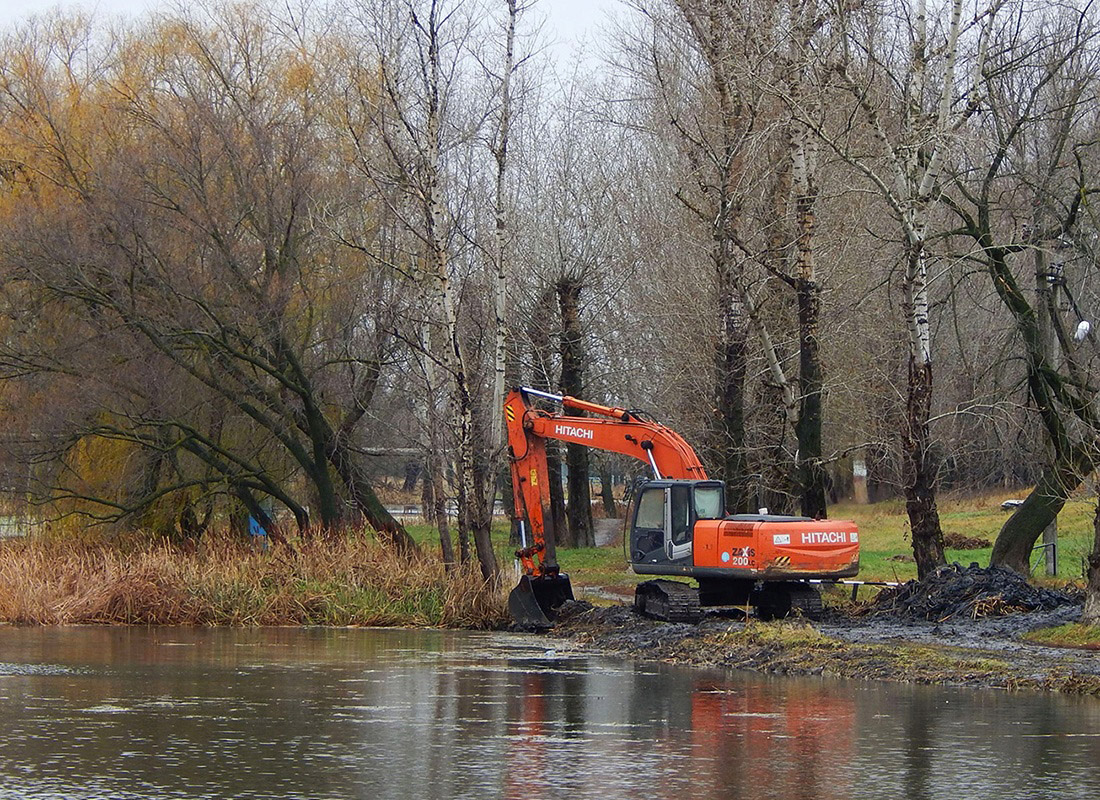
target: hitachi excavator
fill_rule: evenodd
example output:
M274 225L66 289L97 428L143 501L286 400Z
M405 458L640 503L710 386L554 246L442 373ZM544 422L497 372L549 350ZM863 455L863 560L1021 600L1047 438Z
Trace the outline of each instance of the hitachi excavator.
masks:
M832 580L855 576L859 566L858 530L853 522L766 514L724 514L724 483L709 479L693 448L678 434L639 411L607 406L527 388L516 388L505 397L504 412L509 444L516 519L520 521L521 548L515 552L524 573L509 598L509 611L518 624L531 628L551 627L558 608L573 597L571 582L557 564L551 520L546 440L554 439L627 455L646 463L654 476L635 488L626 543L633 572L640 575L677 576L696 579L698 588L681 581L658 579L638 584L634 607L643 614L668 621L697 622L707 606L752 606L761 619L781 618L796 610L811 617L821 610L821 595L808 581L812 579ZM560 405L562 413L546 411L532 406L532 397Z

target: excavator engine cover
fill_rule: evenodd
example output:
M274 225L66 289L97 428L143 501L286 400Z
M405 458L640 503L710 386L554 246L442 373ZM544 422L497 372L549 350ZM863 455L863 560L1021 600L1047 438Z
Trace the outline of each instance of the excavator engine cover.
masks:
M508 606L511 616L521 628L543 629L552 627L559 607L566 602L574 599L569 577L563 573L553 576L535 576L523 575L518 584L509 595Z

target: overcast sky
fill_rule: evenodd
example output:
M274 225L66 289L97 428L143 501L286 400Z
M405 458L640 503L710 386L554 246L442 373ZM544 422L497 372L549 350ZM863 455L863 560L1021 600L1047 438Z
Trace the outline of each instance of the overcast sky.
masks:
M616 8L617 0L538 0L537 9L547 17L546 39L554 40L566 53L573 43L593 38L597 27L603 20L608 10ZM50 0L0 0L0 27L8 27L14 22L27 16L60 5L65 8L82 6L107 15L138 15L148 9L166 5L165 0L83 0L77 2Z

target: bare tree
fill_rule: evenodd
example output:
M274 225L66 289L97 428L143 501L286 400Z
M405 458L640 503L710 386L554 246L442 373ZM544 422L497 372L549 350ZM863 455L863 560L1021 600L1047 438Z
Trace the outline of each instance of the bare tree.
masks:
M358 150L358 166L405 225L410 244L400 269L422 291L427 312L419 322L426 328L406 338L429 363L426 375L440 369L450 387L449 425L455 445L454 469L458 510L459 558L466 556L471 535L484 578L496 580L497 563L490 536L495 464L501 450L498 399L502 405L507 336L506 313L509 278L506 191L513 95L516 25L522 9L516 2L506 4L503 68L499 75L476 66L474 41L482 8L471 2L393 0L360 9L370 56L360 67L360 80L348 87L348 131ZM492 164L492 244L478 248L470 205L483 167L475 154L480 141L488 141ZM474 291L478 251L488 253L492 268L488 292ZM485 305L493 322L487 347L478 333ZM379 74L381 85L377 98L371 94L368 75ZM483 104L478 81L491 85ZM432 460L438 470L443 459Z
M875 148L873 159L845 129L839 134L816 127L832 151L857 170L881 196L900 228L902 256L901 300L908 341L906 413L902 436L906 506L911 525L913 550L921 577L944 562L943 540L936 503L937 466L932 445L930 423L933 395L933 367L930 307L928 238L948 150L981 104L985 80L984 65L991 27L999 4L994 4L970 21L964 21L962 0L951 0L940 7L918 0L910 7L907 3L889 8L886 18L879 20L876 9L860 10L840 9L835 19L839 36L834 70L842 87L847 90ZM896 24L900 39L893 50L882 46L888 26ZM803 120L813 127L814 119L807 116Z

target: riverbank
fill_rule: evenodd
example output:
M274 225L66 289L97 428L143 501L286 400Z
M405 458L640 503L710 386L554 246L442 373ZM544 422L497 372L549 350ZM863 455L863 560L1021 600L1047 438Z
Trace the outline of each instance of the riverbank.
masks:
M1020 638L1027 631L1071 622L1081 615L1078 606L985 618L938 622L881 615L834 613L821 623L798 620L765 623L710 614L698 625L663 623L642 617L625 604L599 608L580 601L563 609L561 620L550 635L582 649L685 665L795 676L816 676L1003 689L1030 689L1100 696L1100 660L1092 653L1038 645Z
M0 622L22 625L106 624L111 625L257 626L284 625L434 627L499 630L507 627L506 590L486 590L473 564L447 571L438 557L428 553L410 559L399 557L365 535L350 535L331 540L297 542L293 550L257 551L230 537L213 537L190 549L146 542L29 539L0 541ZM996 581L975 595L989 571L958 570L950 591L908 592L890 603L833 606L826 621L765 623L712 613L698 626L661 623L636 615L627 601L599 609L584 601L568 605L551 637L582 651L648 658L680 664L788 675L823 675L848 678L998 688L1028 688L1100 695L1100 659L1087 649L1067 649L1024 639L1036 630L1075 623L1081 613L1079 599L1063 599L1021 614L1030 600L1052 596L1052 590L1008 585ZM912 616L913 612L932 616L933 621Z

